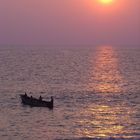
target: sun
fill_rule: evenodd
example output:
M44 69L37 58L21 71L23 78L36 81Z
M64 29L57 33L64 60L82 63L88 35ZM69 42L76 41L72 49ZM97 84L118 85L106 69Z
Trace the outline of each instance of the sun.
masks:
M109 4L113 3L113 0L98 0L103 4Z

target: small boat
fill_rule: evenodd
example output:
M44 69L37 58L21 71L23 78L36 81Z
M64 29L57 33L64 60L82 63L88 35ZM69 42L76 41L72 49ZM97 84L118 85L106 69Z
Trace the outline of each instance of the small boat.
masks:
M41 99L43 98L38 99L31 96L32 97L27 96L27 94L21 94L20 96L23 104L26 105L28 105L32 107L48 107L49 109L53 109L53 97L51 97L51 101L45 101Z

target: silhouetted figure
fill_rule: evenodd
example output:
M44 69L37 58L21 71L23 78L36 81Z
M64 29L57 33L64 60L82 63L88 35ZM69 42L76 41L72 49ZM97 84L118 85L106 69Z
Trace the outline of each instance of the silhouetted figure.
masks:
M39 100L42 101L42 97L40 95Z
M53 96L51 96L51 101L53 105Z
M50 108L53 109L53 108L54 104L53 106L54 102L53 96L51 96L51 99L50 104L51 102Z
M24 96L27 97L26 91Z

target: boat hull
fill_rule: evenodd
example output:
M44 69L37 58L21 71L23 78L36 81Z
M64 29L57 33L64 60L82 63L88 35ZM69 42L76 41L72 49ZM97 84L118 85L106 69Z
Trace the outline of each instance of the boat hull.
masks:
M32 107L47 107L51 109L53 109L53 101L52 100L50 101L45 101L30 97L24 95L20 95L22 103L22 104L31 106Z

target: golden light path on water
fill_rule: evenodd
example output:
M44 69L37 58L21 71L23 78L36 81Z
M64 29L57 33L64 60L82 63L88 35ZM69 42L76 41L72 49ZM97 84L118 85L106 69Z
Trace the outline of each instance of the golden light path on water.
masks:
M123 77L119 74L118 67L118 62L117 57L113 48L114 47L108 46L102 46L104 47L99 47L97 51L96 58L93 60L95 61L93 74L91 71L91 76L93 79L91 80L96 80L96 82L89 82L89 85L87 85L87 88L91 90L95 91L99 93L101 97L97 104L94 103L89 105L86 109L81 110L79 113L81 116L86 115L85 119L83 119L79 120L80 125L83 126L82 128L77 130L80 136L83 137L92 137L90 138L97 137L105 137L103 138L110 137L114 137L126 135L125 138L129 138L129 134L132 132L125 129L125 128L127 124L132 124L133 122L130 116L133 112L133 110L129 107L123 104L125 104L121 98L120 104L114 105L114 95L118 94L122 90L120 85L123 81ZM92 83L97 83L96 85Z
M122 138L130 138L129 133L131 133L131 131L126 131L125 128L126 126L121 124L123 124L125 122L129 124L130 123L132 123L130 116L130 115L132 112L133 111L129 108L121 107L123 108L118 107L114 107L102 105L98 105L93 107L92 105L86 110L85 110L82 112L81 113L90 115L92 117L88 120L82 120L79 122L82 126L86 126L81 128L83 129L79 129L78 132L81 136L82 137L92 137L90 138L97 137L112 137L116 138L122 136L124 137ZM124 135L125 133L125 137Z
M95 57L94 62L95 60L93 68L94 69L91 73L92 80L94 80L94 82L91 81L88 85L88 88L93 89L97 92L120 92L121 90L121 84L123 83L123 79L118 70L118 62L117 57L112 47L110 46L100 46L96 51L96 59Z

